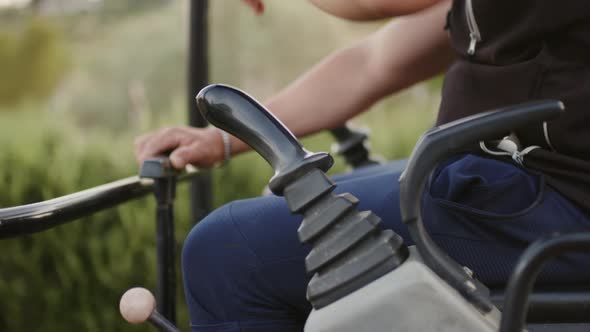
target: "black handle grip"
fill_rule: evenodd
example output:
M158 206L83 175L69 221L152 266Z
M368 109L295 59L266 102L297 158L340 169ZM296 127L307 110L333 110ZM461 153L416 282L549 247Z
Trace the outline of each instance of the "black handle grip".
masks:
M304 149L292 133L262 105L244 92L226 85L210 85L201 90L197 97L197 105L202 114L210 123L242 140L260 154L275 170L275 174L268 187L276 194L281 194L284 187L303 172L307 172L312 168L319 168L325 171L332 165L332 158L324 153L314 154Z
M145 160L142 164L140 169L139 176L141 178L149 178L154 179L169 178L177 176L181 172L174 168L171 163L169 159L169 152L150 159Z

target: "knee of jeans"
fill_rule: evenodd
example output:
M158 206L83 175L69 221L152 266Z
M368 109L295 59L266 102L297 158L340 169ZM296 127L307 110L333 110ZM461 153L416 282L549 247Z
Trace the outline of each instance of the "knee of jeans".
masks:
M182 253L182 264L183 272L190 277L195 273L199 273L199 278L214 274L220 269L224 270L230 267L230 262L236 259L236 255L242 256L247 246L243 237L235 225L233 219L231 212L231 203L214 211L198 223L190 232L184 242Z
M230 299L234 298L240 276L251 266L257 264L256 257L248 247L245 240L233 220L230 203L214 211L192 229L185 241L182 252L182 269L187 303L191 312L191 320L213 322L225 319L231 315L228 311L232 306Z
M247 268L258 264L257 257L248 245L246 240L236 224L240 220L234 220L232 213L232 207L234 203L230 203L214 211L197 224L191 231L185 241L182 253L182 265L185 283L195 279L212 279L220 276L227 278L227 273L240 272Z

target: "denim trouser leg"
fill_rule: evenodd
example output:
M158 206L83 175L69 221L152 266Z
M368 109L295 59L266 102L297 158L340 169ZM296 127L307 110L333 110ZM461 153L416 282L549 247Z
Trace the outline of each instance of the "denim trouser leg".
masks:
M275 195L233 202L215 211L197 225L187 237L183 251L183 271L186 295L191 315L192 331L301 331L311 307L304 297L309 276L305 273L304 259L310 249L298 243L297 232L301 218L290 213L283 199ZM437 171L425 193L423 203L424 221L434 240L455 259L473 269L480 280L489 284L500 284L506 279L521 251L535 238L558 231L590 230L590 222L578 209L550 188L545 186L542 177L530 174L510 164L480 157L468 155L448 163ZM335 177L338 186L335 192L351 192L360 199L359 210L372 210L383 219L383 227L395 230L411 245L408 233L400 218L398 180L403 162L366 169ZM573 255L548 266L541 277L544 282L573 281L590 277L590 259L584 255Z

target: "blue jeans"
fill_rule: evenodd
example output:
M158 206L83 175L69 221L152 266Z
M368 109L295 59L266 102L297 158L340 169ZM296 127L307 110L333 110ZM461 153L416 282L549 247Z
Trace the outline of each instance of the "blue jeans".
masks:
M190 312L192 331L301 331L311 308L305 297L306 287L310 277L305 273L304 258L311 249L298 243L297 232L302 217L290 214L283 197L269 196L232 202L215 211L197 225L187 237L183 251L182 263L186 296ZM480 280L489 285L503 284L523 249L538 237L557 232L572 232L590 229L590 220L575 206L545 184L542 176L531 174L512 164L472 155L466 155L447 162L434 173L423 197L423 217L426 226L435 241L456 260L472 269ZM336 192L350 192L360 199L359 209L373 211L383 219L383 227L392 229L402 236L408 245L412 242L400 217L398 178L405 165L404 161L368 168L333 178L338 184ZM590 255L577 254L565 257L549 264L540 276L540 283L576 282L590 278Z

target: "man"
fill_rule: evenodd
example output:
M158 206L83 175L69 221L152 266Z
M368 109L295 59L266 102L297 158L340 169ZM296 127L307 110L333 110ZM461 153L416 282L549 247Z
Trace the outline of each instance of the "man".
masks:
M347 19L365 20L402 16L356 44L335 52L264 104L297 135L301 136L338 126L384 97L447 70L438 120L439 124L489 109L540 98L562 99L568 108L566 115L552 123L533 124L516 132L512 141L513 151L496 150L483 144L483 149L445 161L434 174L422 201L424 222L433 239L456 260L474 270L479 279L489 284L499 284L505 281L521 251L533 240L546 234L590 229L589 146L590 124L585 113L590 100L590 35L590 8L584 1L550 2L499 0L346 0L311 0L321 10ZM304 297L308 278L304 269L304 258L310 249L299 245L296 232L301 220L290 214L282 198L272 196L233 202L213 212L196 226L187 238L183 252L183 272L193 331L301 331L311 306ZM211 166L232 154L241 153L249 148L234 137L224 143L223 135L215 128L200 129L179 127L166 129L142 136L136 140L136 157L140 161L170 149L173 166L180 168L188 164ZM383 224L411 242L399 214L399 163L338 177L336 191L351 192L360 199L359 209L373 211L383 219ZM548 266L540 282L573 282L590 277L589 256L572 255ZM260 0L246 0L259 14L265 8Z

